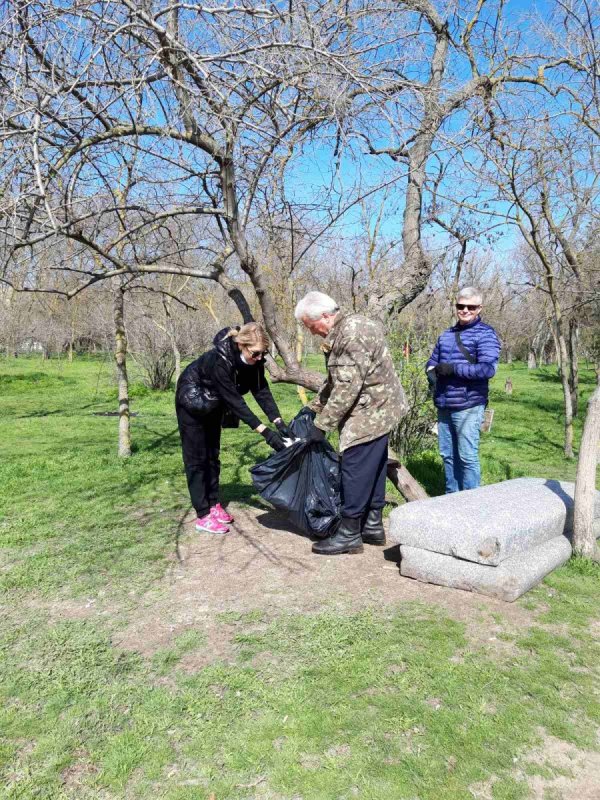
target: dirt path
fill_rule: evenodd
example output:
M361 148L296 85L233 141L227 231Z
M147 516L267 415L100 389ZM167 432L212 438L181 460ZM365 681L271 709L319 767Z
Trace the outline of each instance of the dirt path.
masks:
M118 645L149 655L170 643L175 636L192 627L204 631L208 646L199 654L186 655L179 666L193 672L213 660L235 661L236 653L229 628L219 620L219 614L260 611L268 619L282 613L351 612L365 607L398 606L410 602L438 608L445 614L464 623L469 640L484 648L493 658L510 659L513 646L495 634L529 626L535 622L535 614L518 605L506 603L475 594L412 581L399 575L397 548L366 547L362 555L327 557L312 555L310 540L294 532L283 516L271 510L240 506L229 506L236 519L228 536L218 536L196 533L192 516L185 518L179 529L171 565L160 587L143 599L133 621L123 632ZM528 781L531 800L600 800L600 754L582 751L546 736L542 747L522 756L519 763L544 763L566 773L554 778L526 775L517 766L515 775ZM472 796L485 800L493 798L493 780L481 787L473 787Z
M311 554L311 540L294 532L282 516L271 510L242 506L230 506L236 520L229 534L222 536L196 533L191 515L181 524L170 568L158 591L154 590L142 603L133 623L123 633L120 645L148 654L166 645L171 638L183 629L196 625L209 626L209 638L215 658L223 657L227 648L213 628L215 615L224 612L243 613L260 609L268 618L282 613L350 612L363 608L416 602L440 607L451 617L465 622L470 635L480 642L496 642L494 634L499 628L492 615L502 614L503 628L527 626L533 621L531 613L519 607L474 594L416 582L399 576L397 547L382 548L365 546L364 554L327 557Z
M485 650L492 659L511 659L514 645L496 634L519 630L536 623L536 613L515 604L509 604L479 595L418 582L399 576L397 548L366 547L362 555L324 557L311 554L311 541L293 531L283 516L271 510L232 505L229 509L236 517L229 535L219 536L195 532L193 515L188 515L176 529L170 566L165 575L147 594L133 597L125 615L126 625L114 635L113 645L152 656L157 650L171 646L175 637L192 628L205 636L207 646L184 656L178 667L193 672L214 661L236 661L237 652L230 625L224 624L222 615L258 612L264 622L283 613L309 614L324 611L348 613L367 607L392 607L418 603L464 623L469 641ZM600 753L583 751L541 733L543 746L520 757L514 776L527 780L532 800L600 800ZM52 618L81 618L112 613L109 596L96 601L55 603L49 611ZM558 767L562 774L549 778L527 774L521 767L529 762ZM494 779L470 789L473 798L492 800Z

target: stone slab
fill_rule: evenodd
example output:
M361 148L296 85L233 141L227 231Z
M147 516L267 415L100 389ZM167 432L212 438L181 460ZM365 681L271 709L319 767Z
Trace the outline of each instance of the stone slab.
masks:
M519 478L475 489L409 503L392 510L389 521L389 538L392 542L456 557L481 564L496 566L511 557L564 534L568 535L572 532L574 483L562 482L537 478ZM595 516L600 519L600 492L596 492Z
M571 555L572 549L569 540L562 535L537 546L524 554L519 554L505 560L498 566L488 566L417 548L401 545L400 550L401 555L400 570L402 575L424 582L480 593L508 602L512 602L539 583L550 572L565 563Z

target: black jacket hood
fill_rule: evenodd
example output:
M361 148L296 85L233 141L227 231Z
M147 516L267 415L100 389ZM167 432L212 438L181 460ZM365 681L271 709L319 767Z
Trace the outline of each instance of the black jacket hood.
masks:
M226 336L230 331L235 329L239 330L239 326L235 328L227 327L220 330L213 339L213 344L217 354L233 367L234 365L241 366L243 363L241 359L239 349L232 338Z
M225 337L232 329L232 327L226 327L219 330L213 339L213 345L216 346L227 343ZM239 326L235 328L239 331Z

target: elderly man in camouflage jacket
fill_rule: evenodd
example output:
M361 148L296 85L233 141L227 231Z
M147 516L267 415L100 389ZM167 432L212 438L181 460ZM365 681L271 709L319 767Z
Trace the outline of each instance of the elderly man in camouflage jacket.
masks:
M363 315L341 311L337 303L329 296L320 292L310 292L296 305L295 316L312 333L325 338L323 346L327 365L327 380L309 406L316 412L311 440L317 442L325 438L326 433L337 428L340 432L342 494L341 523L331 537L313 545L313 552L328 555L363 552L363 543L385 545L382 511L385 501L385 488L389 434L406 411L407 406L404 392L394 369L381 326Z

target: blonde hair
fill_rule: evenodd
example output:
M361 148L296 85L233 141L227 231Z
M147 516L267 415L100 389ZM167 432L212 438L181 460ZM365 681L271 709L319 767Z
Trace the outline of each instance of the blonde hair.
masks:
M225 338L233 338L236 343L240 346L244 346L254 349L259 349L263 351L267 351L271 345L265 330L261 325L255 322L251 322L245 324L238 329L233 328L227 333Z

